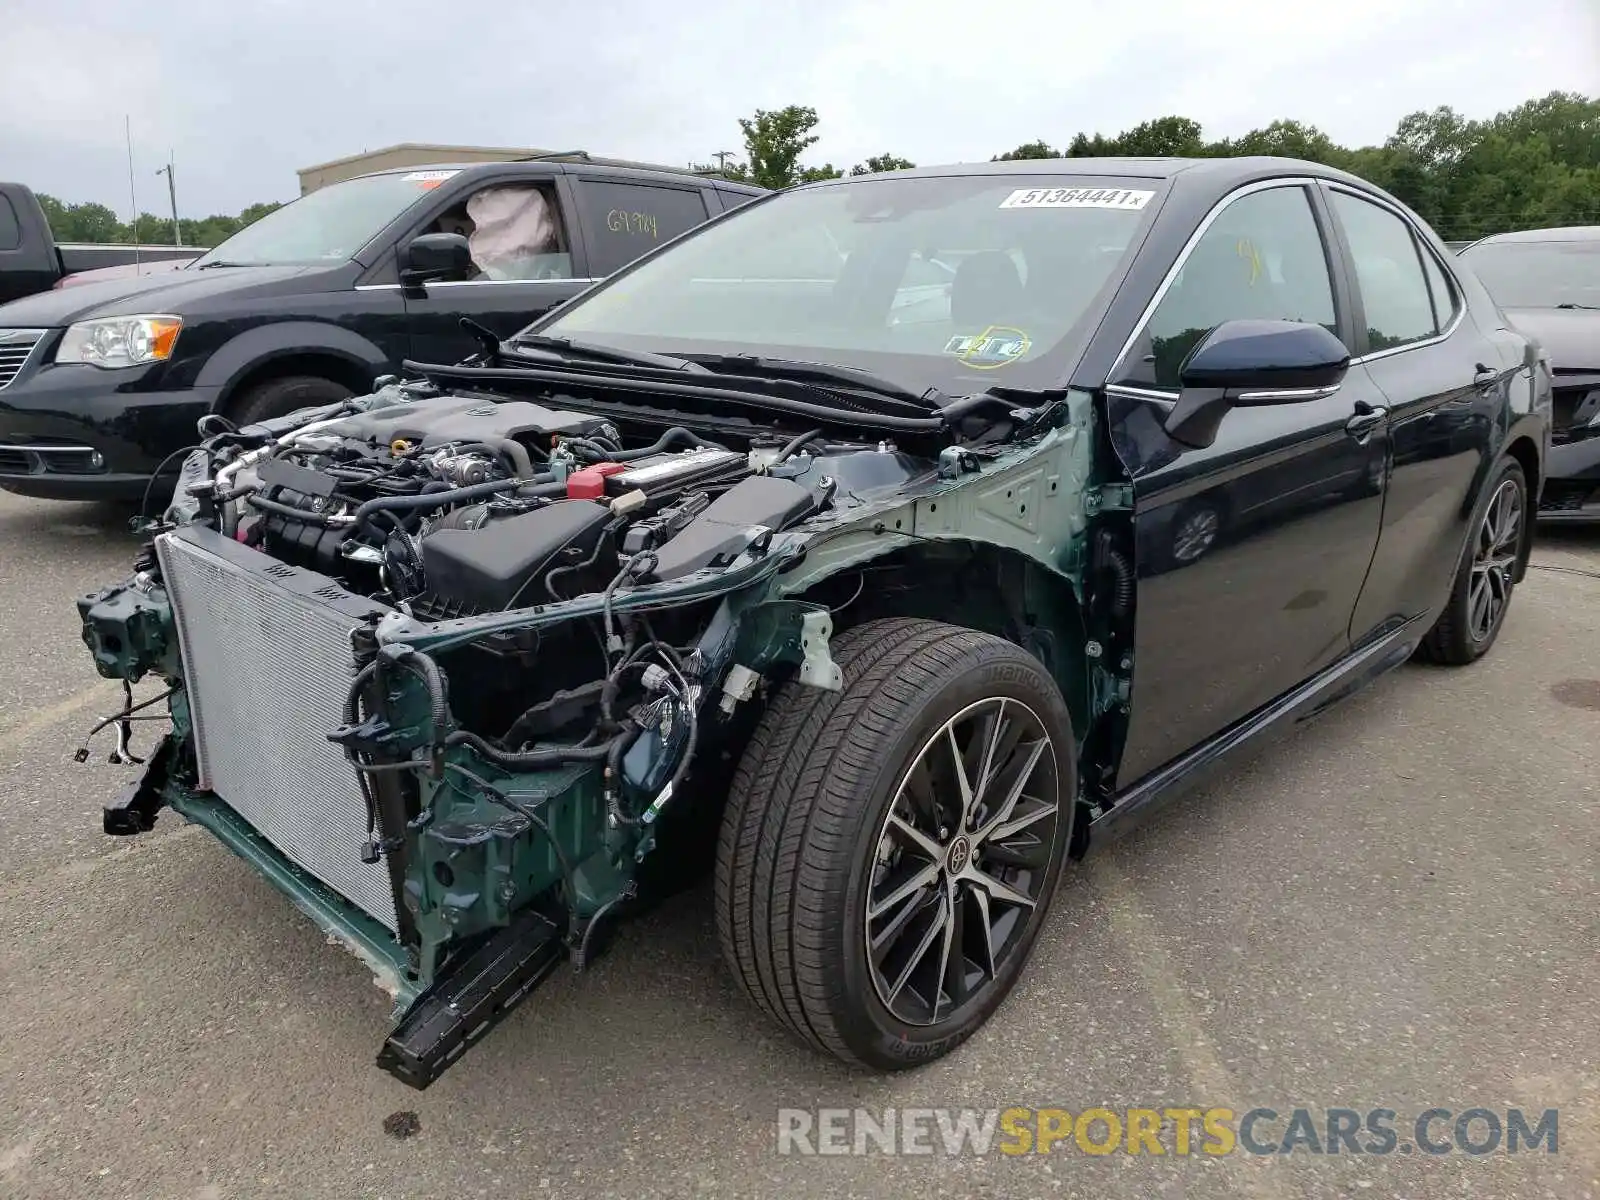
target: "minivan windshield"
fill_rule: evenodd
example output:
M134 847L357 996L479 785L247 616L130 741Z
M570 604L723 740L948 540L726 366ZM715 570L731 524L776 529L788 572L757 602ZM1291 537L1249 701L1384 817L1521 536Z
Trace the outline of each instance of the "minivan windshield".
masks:
M1566 305L1600 308L1600 240L1571 240L1489 242L1465 249L1459 257L1471 266L1497 303L1504 308L1548 308Z
M191 267L331 264L349 260L387 224L420 199L448 173L439 171L408 171L360 177L325 186L270 213L236 233L196 261Z
M993 174L930 176L910 174L808 187L751 203L633 266L527 332L672 355L749 354L859 367L910 385L966 392L997 384L1036 387L1058 384L1155 207L1158 180Z

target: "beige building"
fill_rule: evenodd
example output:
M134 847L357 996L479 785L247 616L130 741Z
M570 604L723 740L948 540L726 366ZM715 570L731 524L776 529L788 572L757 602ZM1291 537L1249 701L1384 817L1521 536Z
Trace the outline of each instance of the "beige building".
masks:
M332 183L364 174L406 167L518 160L539 156L561 157L578 156L589 162L609 165L692 172L686 168L594 156L581 151L562 150L554 151L535 148L485 147L419 143L402 143L300 169L298 173L301 196Z
M300 169L298 175L302 195L332 183L360 175L394 168L449 163L493 162L524 158L552 152L535 148L480 147L419 143L402 143Z

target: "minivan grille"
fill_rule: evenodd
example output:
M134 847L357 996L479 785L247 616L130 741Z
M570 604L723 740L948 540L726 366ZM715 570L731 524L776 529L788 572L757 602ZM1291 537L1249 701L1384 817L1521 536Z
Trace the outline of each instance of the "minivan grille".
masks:
M393 931L396 918L389 873L382 863L362 863L359 850L366 837L366 808L354 769L325 735L339 724L354 669L350 632L370 614L388 609L348 592L327 577L276 561L198 525L161 535L155 544L174 611L193 721L201 787L213 791L289 859Z
M44 335L45 330L29 329L12 329L0 328L0 389L7 387L17 376Z

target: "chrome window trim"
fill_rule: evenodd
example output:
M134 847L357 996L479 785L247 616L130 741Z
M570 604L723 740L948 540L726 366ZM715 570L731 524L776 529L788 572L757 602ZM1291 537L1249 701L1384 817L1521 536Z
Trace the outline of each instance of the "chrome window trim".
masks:
M1256 390L1238 393L1236 400L1247 403L1294 402L1327 398L1340 390L1342 383L1317 387ZM1108 384L1104 389L1107 395L1172 404L1178 400L1181 393L1121 384Z
M1150 388L1119 384L1107 384L1104 389L1107 395L1143 400L1152 400L1170 404L1177 400L1179 393Z
M1464 289L1448 264L1442 261L1418 230L1415 224L1406 213L1384 198L1340 182L1329 180L1324 182L1329 190L1341 192L1379 207L1399 219L1412 234L1420 249L1431 256L1444 274L1455 292L1456 305L1450 322L1435 336L1372 352L1351 359L1351 365L1364 364L1409 351L1439 344L1454 334L1464 320L1467 308ZM1356 287L1361 288L1358 274L1354 280ZM1356 272L1352 254L1351 270Z
M1274 389L1240 392L1236 397L1238 401L1248 403L1294 402L1314 400L1330 397L1340 390L1342 384L1333 384L1316 387Z
M1242 198L1260 192L1286 187L1305 188L1323 181L1313 176L1284 176L1245 185L1222 198L1205 216L1182 248L1113 360L1112 374L1115 374L1159 307L1200 240L1226 209ZM1316 211L1308 194L1306 201L1309 214L1315 219ZM1329 287L1334 290L1330 263Z
M573 277L524 280L470 280L434 281L421 286L426 288L445 287L545 284L593 284L602 281L596 277ZM361 291L401 290L405 285L397 283L385 283L381 284L356 284L354 290Z

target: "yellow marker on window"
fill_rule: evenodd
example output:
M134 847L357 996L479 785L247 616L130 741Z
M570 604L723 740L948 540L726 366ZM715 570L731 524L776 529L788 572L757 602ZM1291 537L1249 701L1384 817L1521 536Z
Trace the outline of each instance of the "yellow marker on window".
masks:
M1258 253L1252 242L1248 239L1240 239L1237 245L1237 252L1240 257L1248 261L1251 265L1250 286L1254 286L1262 271L1261 261Z

